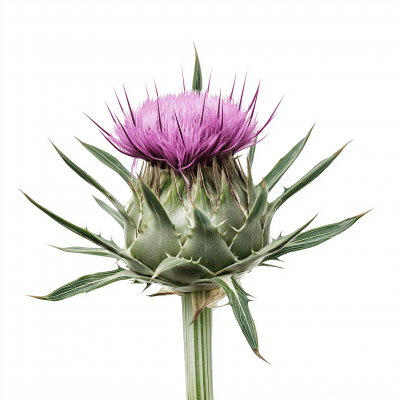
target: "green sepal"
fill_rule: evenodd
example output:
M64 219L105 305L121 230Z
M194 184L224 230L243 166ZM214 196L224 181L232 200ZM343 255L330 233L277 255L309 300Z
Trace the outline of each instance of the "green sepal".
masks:
M250 212L256 200L258 191L256 189L255 184L254 186L251 170L251 165L249 157L247 160L247 186L248 204L249 212Z
M213 222L218 226L218 231L222 236L227 244L229 246L236 235L238 230L243 226L246 218L244 211L239 205L233 194L228 180L224 171L223 170L221 175L222 183L222 192L217 210L213 218Z
M256 200L252 209L244 224L239 230L230 247L231 251L239 258L244 258L250 255L253 251L257 251L262 248L263 243L262 226L260 220L266 209L267 205L267 200L268 194L265 185L264 185Z
M194 259L200 261L201 264L213 272L215 272L237 261L224 240L218 232L216 227L207 216L207 215L193 205L191 212L194 220L194 225L188 238L179 256L186 259Z
M283 193L275 200L271 203L269 203L265 214L263 219L265 219L265 224L269 224L271 222L272 218L275 213L279 208L285 202L292 196L310 183L315 179L331 164L347 145L348 143L345 145L331 156L325 159L318 164L299 180L294 184L288 188L285 188Z
M183 203L179 195L176 180L175 173L171 170L172 179L168 196L163 206L172 223L174 225L180 241L182 245L184 244L190 234L189 223Z
M197 174L195 190L195 197L193 203L198 208L204 213L211 219L215 212L214 208L213 208L211 199L206 190L203 177L202 171L200 165L198 165L197 170Z
M271 255L273 255L283 248L286 245L296 238L316 217L316 216L309 221L305 224L290 234L285 236L283 236L265 246L258 251L253 253L245 259L237 261L237 262L221 270L215 274L219 276L223 274L239 274L244 272L248 272L257 266L264 260L272 258Z
M190 284L195 282L201 279L205 279L215 276L212 272L197 261L190 260L177 256L179 257L168 257L162 261L151 278L153 279L159 276L164 279L175 282L179 284Z
M77 138L76 138L84 147L100 161L105 165L113 170L131 187L130 181L136 182L136 178L130 174L130 172L122 165L118 159L105 151L94 146L86 143Z
M65 252L83 254L114 258L120 261L121 257L109 251L105 250L101 248L97 248L79 247L76 246L72 247L60 248L62 247L51 246Z
M246 210L248 209L247 187L246 183L241 174L233 157L231 155L228 160L224 160L223 165L224 163L227 178L229 179L233 187L236 196L240 205Z
M285 173L294 162L297 158L303 149L315 125L314 124L307 135L299 142L282 158L279 161L270 172L264 179L266 183L268 190L270 191ZM262 183L261 181L257 186L261 187Z
M151 189L142 181L140 183L142 193L146 204L152 216L151 220L145 230L136 240L132 245L129 250L133 257L134 257L149 267L154 271L165 257L167 257L167 253L173 256L177 255L181 248L179 240L175 233L174 228L165 210Z
M234 275L227 275L213 278L212 281L219 284L225 292L229 300L229 304L232 308L235 317L248 343L255 354L260 358L268 363L260 354L259 351L258 338L256 329L248 304L249 302L248 295L239 284Z
M136 235L136 228L133 222L129 217L125 210L123 205L110 193L101 185L87 173L75 164L66 156L53 144L56 150L66 164L83 179L91 185L100 191L117 209L121 215L124 222L125 243L127 247L131 244L134 239Z
M130 218L133 222L136 228L137 227L138 227L140 223L140 219L142 215L142 204L139 197L136 187L132 187L132 196L127 205L126 210Z
M252 147L251 145L248 155L248 160L250 168L251 168L254 160L255 152L256 148L256 144L255 143ZM257 142L258 135L255 139L255 142Z
M93 196L98 205L112 217L123 229L124 227L124 223L120 213L116 210L111 207L101 200Z
M278 252L274 253L273 257L269 257L265 259L276 259L288 253L302 250L316 246L326 241L343 232L352 226L356 221L370 211L361 214L354 217L349 218L339 222L312 229L302 233L299 235L292 241L285 246Z
M202 75L200 63L196 47L194 44L195 54L195 62L193 78L192 86L192 90L197 92L200 93L202 89Z
M86 275L59 288L46 296L29 296L31 297L43 300L54 301L58 301L83 293L87 293L91 291L107 285L114 282L122 280L132 279L136 276L131 271L118 267L116 270Z

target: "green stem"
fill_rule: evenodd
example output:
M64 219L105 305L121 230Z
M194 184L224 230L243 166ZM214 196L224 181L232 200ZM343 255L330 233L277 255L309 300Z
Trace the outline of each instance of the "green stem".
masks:
M206 308L202 311L195 322L190 325L193 317L192 295L190 293L182 295L182 309L184 342L185 366L186 384L187 400L213 400L212 363L212 349L211 345L212 333L212 309Z

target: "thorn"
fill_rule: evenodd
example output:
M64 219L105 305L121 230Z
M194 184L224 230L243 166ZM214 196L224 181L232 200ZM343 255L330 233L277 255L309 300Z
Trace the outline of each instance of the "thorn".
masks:
M151 283L147 282L145 287L142 291L141 293L142 293L146 290L151 286Z
M261 359L270 365L272 365L269 362L262 357L258 349L257 348L253 348L253 352Z
M82 145L86 145L86 143L80 140L78 137L74 136L76 140L77 139Z
M45 244L47 245L60 250L62 249L58 247L47 243Z
M29 200L33 200L29 197L31 196L29 196L24 192L20 189L18 190L25 195Z
M41 296L27 295L25 295L25 296L34 298L42 300L45 300L45 297Z
M354 217L354 218L359 217L359 218L365 215L374 209L372 207L371 209Z
M339 155L344 148L351 142L355 139L353 139L348 142L341 148L336 152L335 151L334 155Z

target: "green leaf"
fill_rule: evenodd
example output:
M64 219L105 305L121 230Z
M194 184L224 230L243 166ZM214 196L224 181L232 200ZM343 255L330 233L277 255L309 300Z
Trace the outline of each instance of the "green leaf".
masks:
M153 279L160 275L163 278L181 284L190 284L197 281L201 279L205 279L215 276L212 272L198 262L192 260L188 260L180 257L169 257L164 259L157 268L152 278Z
M213 272L215 272L235 262L236 259L221 236L218 232L216 227L212 224L210 219L201 211L194 206L193 205L192 213L194 220L194 226L189 237L185 243L179 256L186 259L193 259L201 262L201 264Z
M101 200L93 196L98 205L112 217L123 229L124 227L124 223L120 213L116 210L111 207Z
M70 247L62 248L54 246L51 246L65 252L74 253L93 255L106 257L118 259L118 260L122 258L121 257L115 254L101 248L97 248L77 247Z
M172 256L176 256L181 248L179 240L175 233L174 228L165 210L151 189L142 181L140 183L143 196L152 217L144 232L137 238L130 248L130 251L133 256L148 266L154 271L165 257L167 257L167 253Z
M125 243L127 247L131 245L136 235L136 228L132 220L127 213L123 205L101 185L87 173L75 164L66 156L53 144L53 145L65 163L84 180L97 189L115 206L121 215L123 219L124 223Z
M243 226L241 227L233 241L230 248L233 253L240 258L246 257L252 253L252 251L257 251L262 247L263 235L260 219L264 213L267 206L267 191L265 185L264 185L256 200L252 209Z
M238 230L242 227L245 221L245 212L239 205L232 191L232 189L224 171L222 169L222 191L217 210L213 218L213 222L218 228L218 232L220 233L227 244L229 246L236 235Z
M107 240L103 238L99 235L96 235L86 229L84 229L73 224L58 216L49 210L40 205L31 198L26 194L22 192L26 196L29 201L57 222L68 229L77 234L89 240L99 246L117 255L125 260L133 259L126 253L121 249L112 241Z
M351 218L346 219L337 223L335 223L312 229L300 234L294 240L290 242L279 251L274 253L273 259L276 259L287 253L298 251L316 246L326 241L343 232L352 226L356 221L370 211L364 213ZM270 257L267 259L271 259Z
M84 276L63 286L46 296L29 296L31 297L43 300L54 301L59 301L82 293L86 293L117 281L131 279L135 278L135 276L131 271L118 267L118 269L112 271L102 272Z
M267 210L265 216L265 224L269 224L273 216L280 206L285 202L292 196L306 186L315 179L331 164L347 145L348 143L345 145L331 156L322 161L313 168L297 182L288 188L285 188L284 193L271 203L268 204Z
M269 192L280 179L293 163L297 158L303 149L313 129L315 124L314 124L307 135L298 143L282 158L279 161L266 177L264 178ZM262 183L261 181L257 186L261 187Z
M84 147L100 161L105 165L113 170L118 173L121 177L130 187L131 185L130 180L136 183L136 178L132 176L128 170L122 165L118 159L105 151L98 148L92 145L86 143L77 138L76 138Z
M254 160L254 157L256 148L256 144L252 145L254 146L251 146L248 154L248 160L250 168L251 168ZM257 141L258 135L255 139L255 142Z
M232 308L235 317L247 341L255 354L260 358L268 363L260 354L259 351L258 338L255 325L248 305L249 302L248 295L238 283L235 277L231 275L212 278L212 281L219 284L225 292L229 300L229 304Z
M194 73L193 77L192 90L197 92L200 93L202 89L202 74L201 70L200 63L196 47L194 44L195 52L195 62Z

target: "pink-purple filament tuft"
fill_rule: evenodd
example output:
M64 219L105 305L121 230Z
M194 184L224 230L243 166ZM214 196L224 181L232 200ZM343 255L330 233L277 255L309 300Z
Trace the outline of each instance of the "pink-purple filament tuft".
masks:
M190 169L198 164L206 164L215 156L223 157L227 155L236 153L251 146L257 141L257 137L274 117L276 108L266 123L262 127L258 127L254 112L259 90L258 88L252 101L248 107L244 108L240 102L235 102L231 96L225 97L209 95L208 91L200 93L194 92L184 92L176 95L170 94L152 99L148 98L136 110L132 108L126 95L128 109L124 110L118 98L124 118L118 118L116 114L111 114L115 124L112 134L107 132L97 124L108 141L121 152L134 158L134 164L137 159L145 160L155 164L168 165L180 174L185 174L186 170Z

